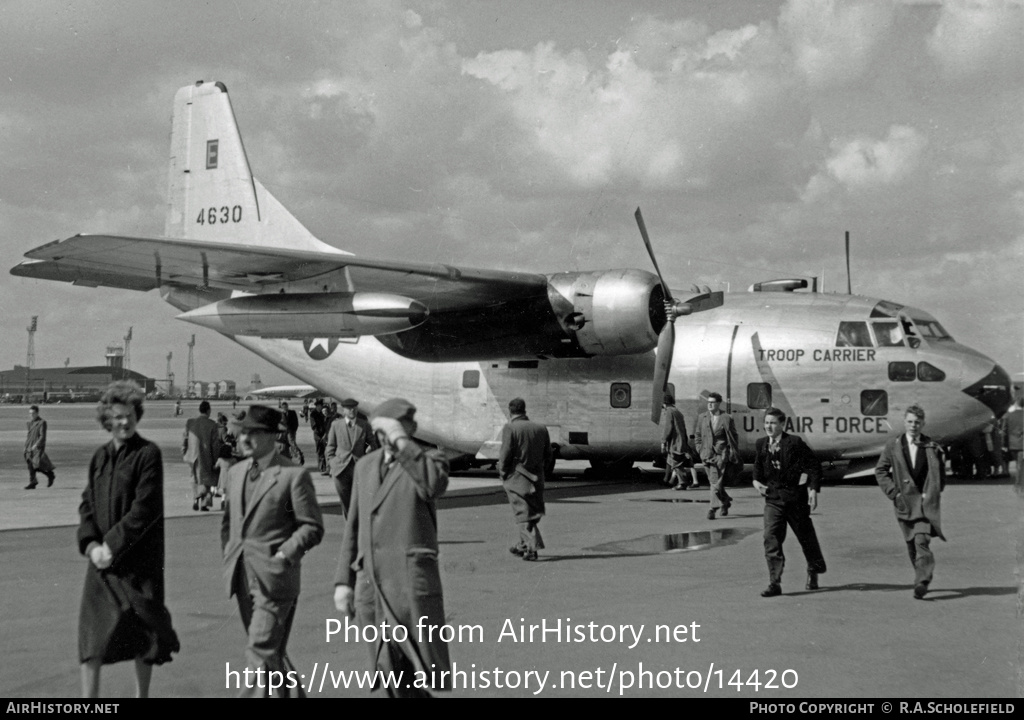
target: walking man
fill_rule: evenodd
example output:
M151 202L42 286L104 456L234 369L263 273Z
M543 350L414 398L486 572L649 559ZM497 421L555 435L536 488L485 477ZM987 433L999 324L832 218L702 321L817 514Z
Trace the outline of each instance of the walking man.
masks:
M329 426L324 415L323 408L323 399L317 398L314 402L314 406L309 412L308 419L313 434L319 469L322 475L328 475L325 453L326 436Z
M766 436L757 440L753 477L753 485L765 499L764 516L764 547L769 573L769 585L761 594L762 598L782 595L781 582L785 561L782 545L786 537L787 525L792 528L803 551L807 565L806 590L818 589L818 575L826 572L826 565L810 515L817 505L817 493L820 485L821 473L820 465L808 447L800 437L783 432L786 414L776 408L770 408L765 412L764 425Z
M27 424L27 435L24 452L24 457L28 466L29 476L29 482L25 489L35 489L38 484L36 477L37 471L43 473L48 479L47 487L53 486L55 478L54 468L45 451L47 435L47 422L39 417L39 406L31 405L29 409L30 418Z
M237 425L238 447L246 458L228 470L227 506L222 519L221 538L224 559L223 576L229 597L235 596L248 640L246 649L247 671L239 674L240 697L288 696L292 692L304 698L303 688L286 681L300 675L287 656L286 647L295 613L301 584L301 562L304 555L321 541L325 529L310 473L277 454L274 444L282 419L278 410L253 404ZM278 687L274 690L267 680L276 672Z
M368 423L357 415L358 402L353 397L341 401L341 417L334 421L327 433L326 448L325 452L330 474L333 478L342 506L343 517L347 517L352 490L356 462L365 455L379 447L374 432Z
M351 510L347 517L335 581L334 603L338 611L355 619L362 628L388 626L390 633L374 633L369 645L372 669L403 674L403 682L385 687L390 697L430 697L430 690L451 690L451 667L447 644L437 632L426 633L426 628L440 627L446 622L438 558L436 499L442 496L448 485L448 466L440 452L424 450L411 439L416 430L414 405L397 397L381 403L369 420L382 446L360 459L355 466Z
M299 418L296 411L289 409L289 405L286 401L282 403L282 411L284 418L284 423L286 430L288 444L297 460L300 466L305 465L304 455L298 445L296 437L299 425Z
M913 595L917 599L923 599L933 578L935 559L930 547L931 536L945 540L940 527L940 502L945 480L945 461L940 447L922 432L925 422L925 412L919 405L910 405L905 413L905 432L887 442L875 468L876 480L884 493L893 503L897 521L902 533L915 574Z
M216 468L216 462L219 456L221 442L219 425L210 418L211 408L209 401L203 400L199 406L199 415L187 421L183 436L182 453L184 461L189 465L193 482L194 497L193 510L209 511L213 501L212 489L218 485L219 474Z
M738 438L734 421L731 415L721 411L722 396L715 391L708 395L707 405L708 411L698 416L695 432L695 442L709 479L711 507L708 514L708 519L714 519L716 510L720 508L722 517L726 517L733 500L725 489L726 483L738 474L742 468L738 452Z
M510 420L502 430L502 440L497 468L519 529L519 541L510 547L510 552L527 561L537 561L539 550L545 547L539 528L539 523L545 512L544 498L545 472L554 458L548 431L545 426L530 420L526 415L525 401L519 397L509 401Z
M695 481L692 486L688 486L683 471L693 466L685 420L681 411L676 407L674 396L666 391L663 396L663 410L660 424L662 440L661 449L665 456L666 466L663 484L683 491L689 487L698 487ZM708 518L714 520L714 513L710 512Z

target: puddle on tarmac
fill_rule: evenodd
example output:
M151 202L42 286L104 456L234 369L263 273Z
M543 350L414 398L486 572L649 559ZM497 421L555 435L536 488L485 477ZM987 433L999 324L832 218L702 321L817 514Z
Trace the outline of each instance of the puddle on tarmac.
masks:
M682 498L676 498L651 498L633 499L634 502L652 502L675 503L710 503L710 499Z
M682 533L649 535L634 539L612 542L586 548L584 551L625 555L644 555L687 552L707 549L720 546L735 544L745 537L759 531L753 529L735 528L724 528L711 530Z

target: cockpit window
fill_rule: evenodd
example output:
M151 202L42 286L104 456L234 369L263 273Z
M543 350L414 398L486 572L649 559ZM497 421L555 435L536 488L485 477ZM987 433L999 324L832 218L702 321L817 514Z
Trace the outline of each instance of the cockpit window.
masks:
M903 334L898 321L877 321L872 323L877 344L880 347L889 347L904 346Z
M836 342L836 347L872 347L873 345L867 324L866 322L854 321L843 321L840 324Z
M897 317L899 312L904 306L887 301L880 301L872 310L870 317L875 318L888 317L893 318Z
M926 320L914 318L913 321L923 337L936 340L952 340L952 338L938 322L934 320Z
M917 369L918 380L926 382L941 382L947 377L943 371L927 362L918 362Z

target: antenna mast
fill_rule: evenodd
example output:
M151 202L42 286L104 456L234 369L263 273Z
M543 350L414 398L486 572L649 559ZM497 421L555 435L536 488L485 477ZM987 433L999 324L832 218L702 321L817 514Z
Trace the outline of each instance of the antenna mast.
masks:
M194 353L195 339L195 335L193 334L189 343L188 344L188 356L186 382L186 394L191 393L195 380Z

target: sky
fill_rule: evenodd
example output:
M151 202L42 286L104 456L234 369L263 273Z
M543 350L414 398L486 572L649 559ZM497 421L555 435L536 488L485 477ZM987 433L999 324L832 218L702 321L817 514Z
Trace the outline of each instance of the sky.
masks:
M626 267L650 268L632 214L640 205L663 273L671 287L743 290L753 282L781 277L822 276L825 292L845 292L844 232L850 232L853 292L927 309L961 342L982 351L1014 374L1024 368L1024 41L1024 0L868 2L815 0L607 1L205 2L6 0L0 10L0 265L11 268L33 247L84 232L155 236L163 233L172 98L176 89L200 79L226 83L254 175L321 240L360 255L545 273ZM0 273L0 368L26 363L29 319L39 316L34 366L103 364L106 345L120 343L132 326L131 368L163 379L168 351L179 382L185 378L188 339L194 332L196 379L289 384L294 379L217 334L182 322L157 295L16 278Z

